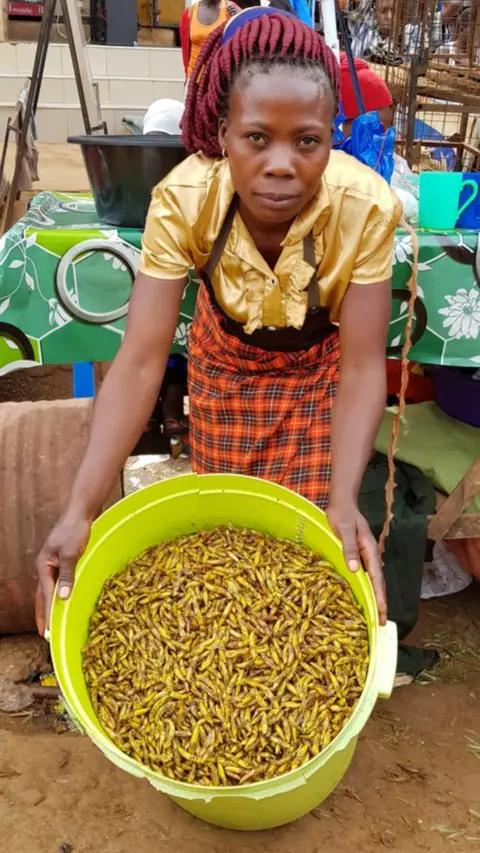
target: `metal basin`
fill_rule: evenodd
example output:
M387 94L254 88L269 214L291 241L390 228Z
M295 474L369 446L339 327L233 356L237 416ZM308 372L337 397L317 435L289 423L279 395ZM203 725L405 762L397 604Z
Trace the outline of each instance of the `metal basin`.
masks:
M153 188L177 165L188 156L180 136L150 135L87 136L69 137L68 142L80 145L94 199L97 212L101 222L111 226L144 229L148 209Z

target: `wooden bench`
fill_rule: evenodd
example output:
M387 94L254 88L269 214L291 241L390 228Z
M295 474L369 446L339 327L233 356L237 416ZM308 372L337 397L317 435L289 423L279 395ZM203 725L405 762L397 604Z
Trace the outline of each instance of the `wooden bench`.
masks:
M464 513L465 508L480 492L480 455L448 498L444 494L437 493L437 512L429 518L428 534L430 539L437 541L445 539L461 539L480 538L480 512L470 513Z

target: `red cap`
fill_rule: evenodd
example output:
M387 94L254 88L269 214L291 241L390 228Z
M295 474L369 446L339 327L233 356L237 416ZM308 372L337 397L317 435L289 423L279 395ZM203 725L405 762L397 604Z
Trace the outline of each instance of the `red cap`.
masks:
M369 112L392 106L393 100L390 92L385 82L378 74L371 70L368 64L363 59L355 58L354 62L358 77L360 89L364 100L365 110ZM342 53L340 57L341 79L341 100L345 116L348 120L356 118L361 112L357 104L355 94L349 69L346 54Z

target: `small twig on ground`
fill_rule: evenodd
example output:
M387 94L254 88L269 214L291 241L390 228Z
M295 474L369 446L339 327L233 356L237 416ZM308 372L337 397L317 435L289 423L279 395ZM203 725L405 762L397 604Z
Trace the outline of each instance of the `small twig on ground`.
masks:
M468 748L471 753L480 760L480 741L478 742L468 735L464 735L468 743Z
M467 830L459 830L446 826L432 826L431 829L432 831L436 831L445 836L446 836L447 840L457 840L461 839L465 841L472 842L480 842L480 836L470 836Z

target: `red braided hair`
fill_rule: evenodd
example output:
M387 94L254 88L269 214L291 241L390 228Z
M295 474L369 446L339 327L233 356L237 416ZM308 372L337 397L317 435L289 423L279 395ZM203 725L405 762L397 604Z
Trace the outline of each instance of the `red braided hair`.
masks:
M229 93L233 83L240 73L248 67L265 63L265 71L272 69L272 62L305 70L309 77L328 82L336 104L340 87L340 69L334 54L318 33L295 17L288 17L279 13L260 16L239 27L228 41L221 43L225 25L218 27L207 39L199 55L189 81L182 126L183 141L188 153L202 152L206 157L220 157L221 153L218 137L219 119L227 114Z

